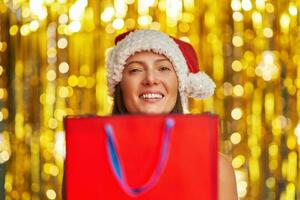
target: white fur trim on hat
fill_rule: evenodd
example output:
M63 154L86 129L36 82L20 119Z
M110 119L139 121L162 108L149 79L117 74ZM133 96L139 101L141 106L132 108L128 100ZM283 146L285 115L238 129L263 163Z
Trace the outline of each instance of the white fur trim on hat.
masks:
M187 81L187 95L194 98L200 98L212 96L214 94L215 84L211 78L206 74L203 72L200 72L196 73L189 73Z
M118 42L114 48L109 52L107 60L107 82L110 97L114 95L115 87L122 79L122 74L126 61L129 57L137 52L146 51L152 51L159 54L162 54L168 58L173 65L177 75L179 84L179 91L183 108L183 110L187 110L188 106L188 96L199 98L205 98L210 96L213 94L215 85L213 81L203 72L199 72L195 74L190 73L184 57L177 43L170 37L164 33L152 30L137 30L129 33L125 38Z

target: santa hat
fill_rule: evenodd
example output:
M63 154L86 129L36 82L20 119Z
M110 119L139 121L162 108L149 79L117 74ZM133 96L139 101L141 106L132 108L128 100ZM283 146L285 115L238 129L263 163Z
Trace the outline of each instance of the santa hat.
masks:
M122 80L122 74L126 61L129 57L137 52L146 51L151 51L165 56L170 60L173 65L177 75L179 83L179 92L184 112L188 110L188 97L198 98L201 99L212 96L215 88L215 84L211 78L203 72L199 71L199 67L196 54L192 46L188 43L154 30L136 30L132 31L126 32L116 37L115 42L115 46L109 53L107 59L107 80L109 95L113 97L116 85Z

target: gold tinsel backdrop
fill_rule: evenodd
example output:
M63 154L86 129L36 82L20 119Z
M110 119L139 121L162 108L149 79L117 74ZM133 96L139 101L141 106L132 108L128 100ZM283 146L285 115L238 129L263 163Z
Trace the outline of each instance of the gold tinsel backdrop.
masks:
M105 57L116 35L127 30L139 28L148 28L162 31L189 42L194 46L198 54L201 69L213 77L217 85L216 93L213 97L203 101L191 100L191 113L198 113L208 111L218 114L221 118L220 151L230 156L236 173L239 199L276 199L285 200L300 199L300 170L299 166L300 134L300 0L127 0L0 0L0 199L34 199L61 199L61 188L65 146L62 119L66 114L93 114L104 115L109 114L112 101L107 95L105 80Z

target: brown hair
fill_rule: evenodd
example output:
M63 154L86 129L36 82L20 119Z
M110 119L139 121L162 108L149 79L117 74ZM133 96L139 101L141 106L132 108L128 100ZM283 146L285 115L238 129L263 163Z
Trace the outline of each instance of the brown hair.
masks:
M120 114L129 114L129 113L126 108L123 98L122 90L121 89L120 84L117 84L115 89L114 96L114 102L112 112L113 115ZM180 95L178 90L177 99L174 107L170 113L174 113L181 114L183 113L183 109L182 107Z

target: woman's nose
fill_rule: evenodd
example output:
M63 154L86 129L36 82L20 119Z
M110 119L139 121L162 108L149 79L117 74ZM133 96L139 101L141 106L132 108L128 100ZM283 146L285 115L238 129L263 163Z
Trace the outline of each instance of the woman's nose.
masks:
M144 85L149 85L158 84L159 82L158 77L155 73L154 71L147 71L147 73L145 75L143 82Z

